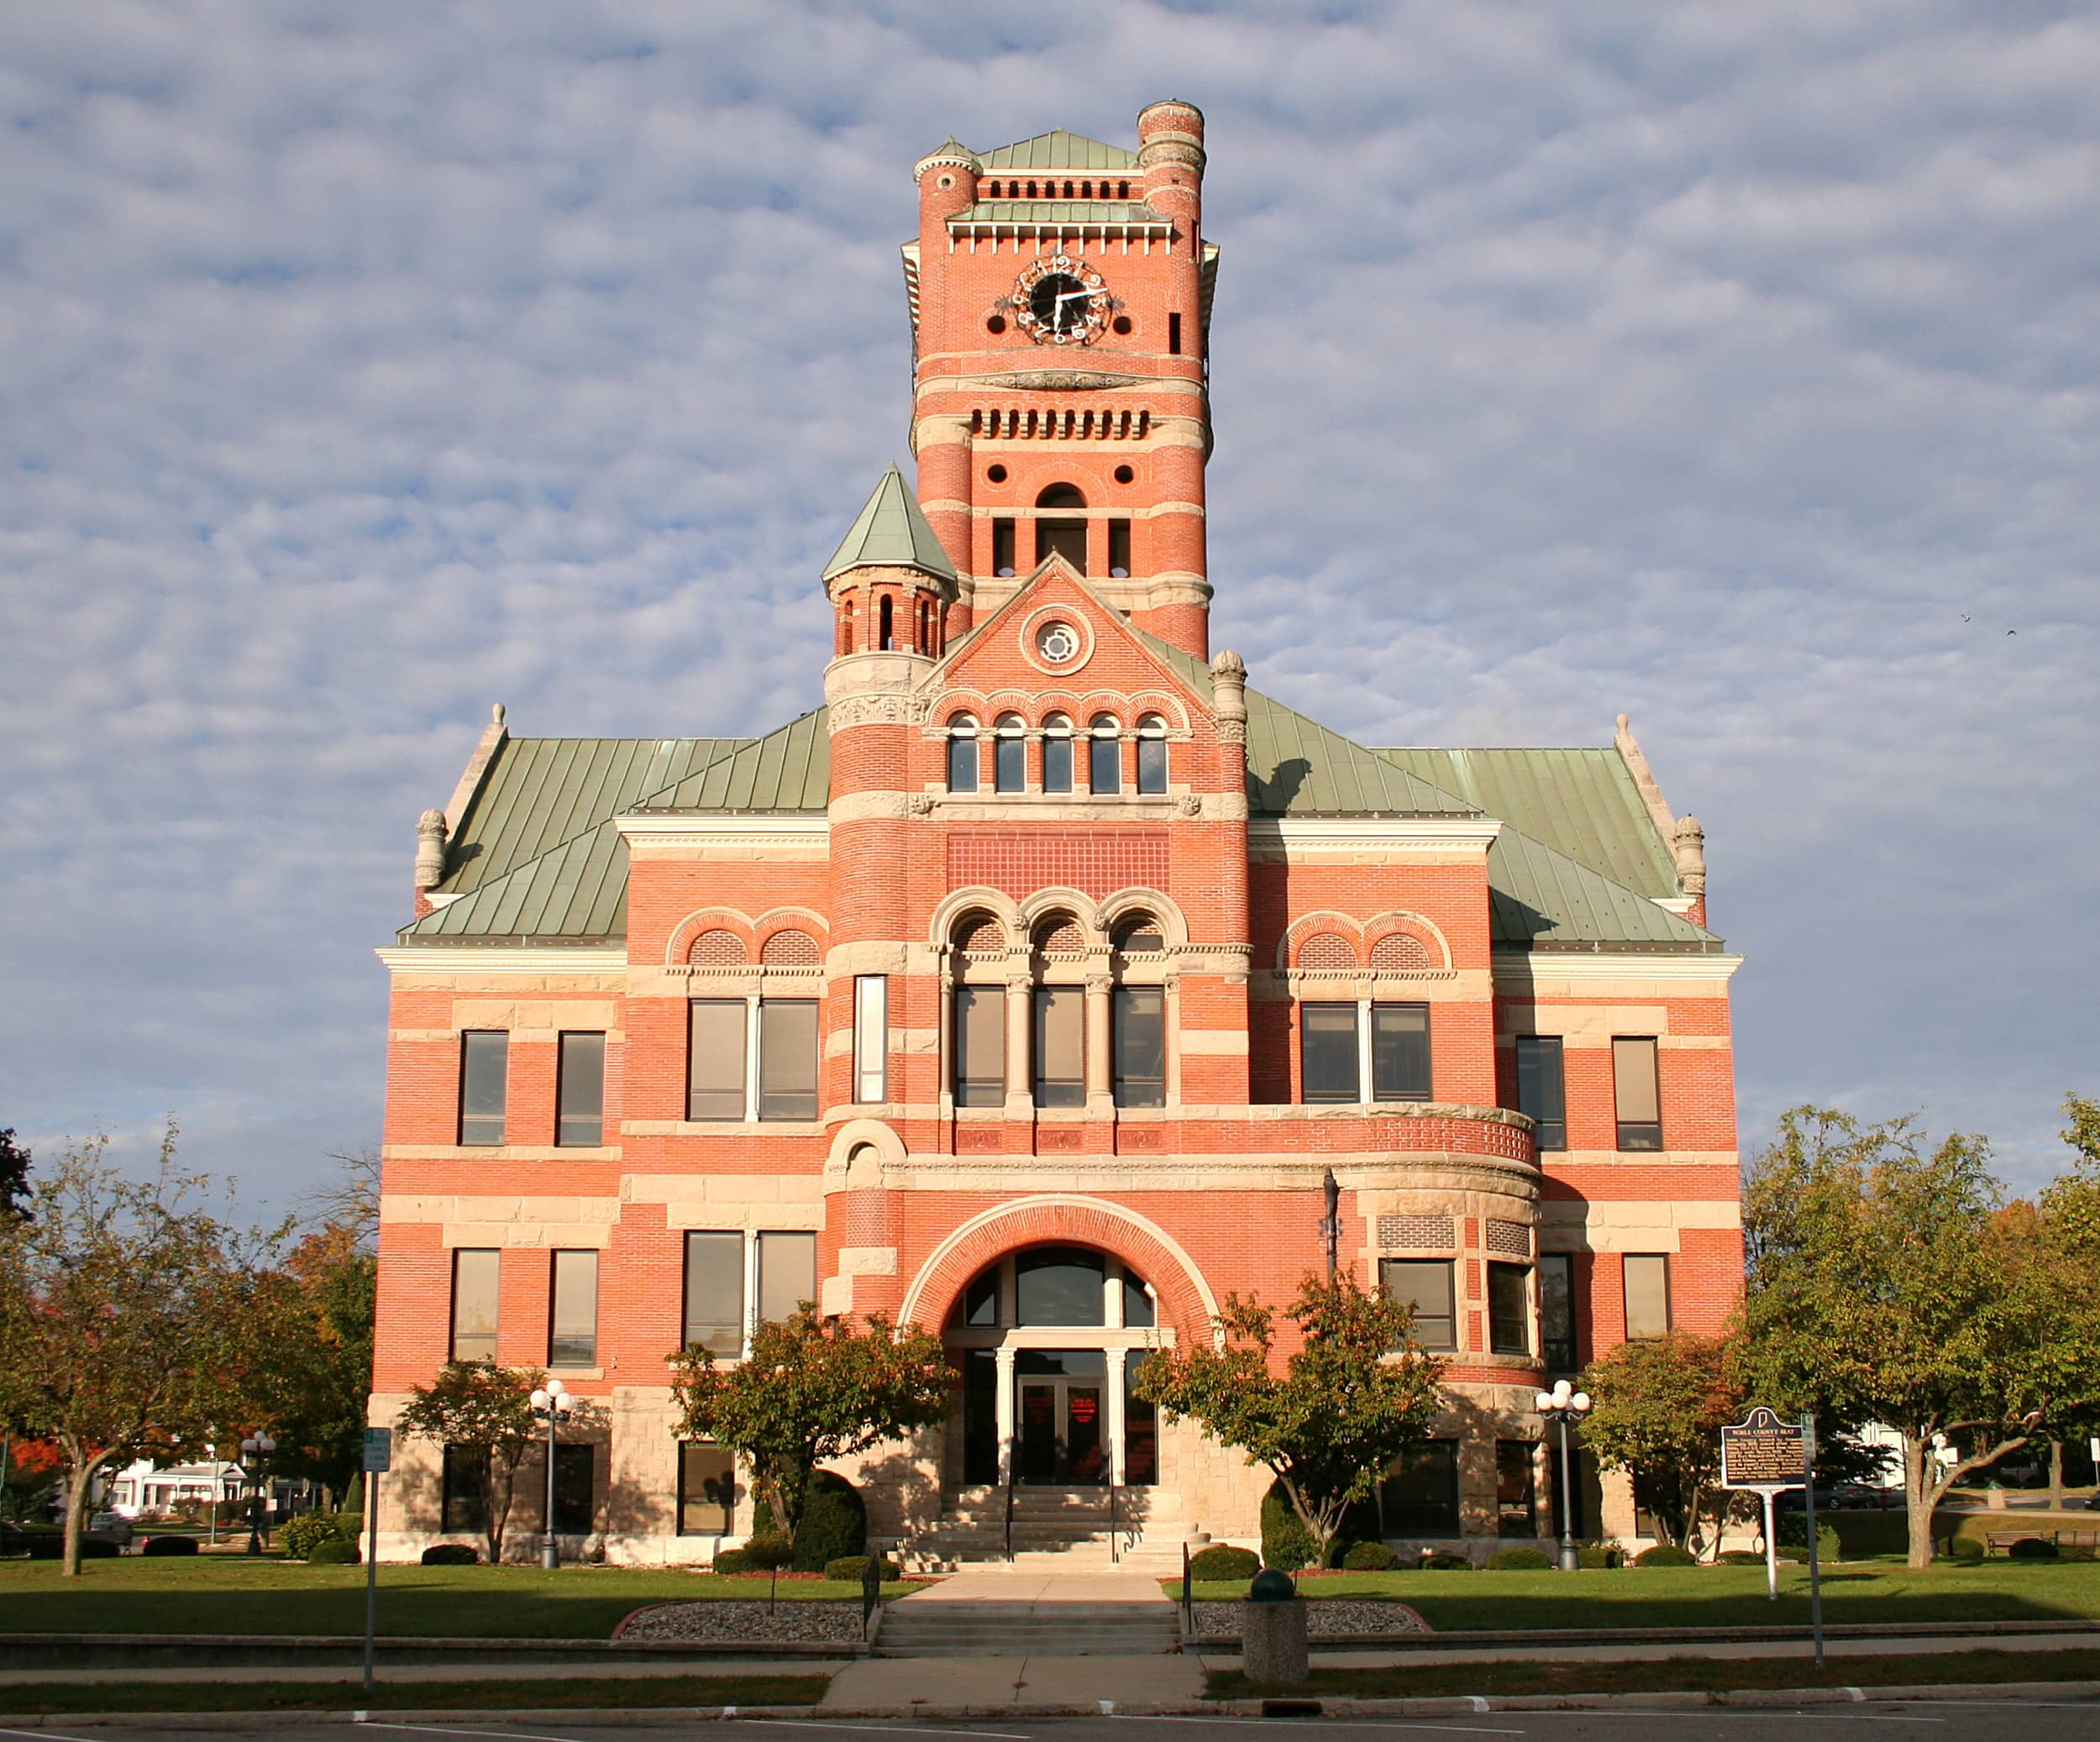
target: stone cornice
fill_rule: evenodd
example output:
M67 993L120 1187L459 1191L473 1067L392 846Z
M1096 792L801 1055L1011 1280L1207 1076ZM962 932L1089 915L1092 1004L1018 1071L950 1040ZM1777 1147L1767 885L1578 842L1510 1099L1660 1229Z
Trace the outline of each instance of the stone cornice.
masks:
M433 973L545 975L563 973L624 973L628 963L626 946L624 942L609 945L538 946L501 943L385 947L374 952L391 971Z
M1504 826L1499 820L1488 817L1299 818L1257 817L1248 823L1249 847L1338 852L1415 847L1471 847L1485 851L1499 836Z
M1606 981L1671 980L1725 984L1746 960L1740 954L1618 951L1495 952L1492 968L1499 982L1551 979L1590 982Z

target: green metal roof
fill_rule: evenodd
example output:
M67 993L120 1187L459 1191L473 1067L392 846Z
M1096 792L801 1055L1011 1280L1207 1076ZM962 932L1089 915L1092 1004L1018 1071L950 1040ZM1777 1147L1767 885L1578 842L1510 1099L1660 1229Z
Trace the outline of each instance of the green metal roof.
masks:
M1724 947L1720 937L1662 908L1656 901L1547 847L1506 822L1488 854L1492 940L1495 944L1546 951L1641 948L1715 952Z
M957 573L898 469L893 462L879 480L822 575L825 581L851 568L866 565L912 566L953 582Z
M1058 129L980 155L985 170L1080 169L1134 169L1137 155L1131 150Z
M1085 200L993 200L976 202L948 219L950 225L988 224L1043 224L1069 226L1109 223L1171 226L1173 219L1142 201Z
M628 854L625 844L609 819L415 922L399 933L402 942L436 942L458 938L543 938L573 941L624 937L626 928L626 896Z
M1679 895L1675 863L1620 753L1614 748L1451 749L1414 748L1380 749L1380 755L1509 823L1539 842L1645 896L1670 898Z
M669 811L785 813L823 813L828 809L829 745L827 709L820 708L762 737L741 743L733 751L669 786L648 795L628 808L639 812Z

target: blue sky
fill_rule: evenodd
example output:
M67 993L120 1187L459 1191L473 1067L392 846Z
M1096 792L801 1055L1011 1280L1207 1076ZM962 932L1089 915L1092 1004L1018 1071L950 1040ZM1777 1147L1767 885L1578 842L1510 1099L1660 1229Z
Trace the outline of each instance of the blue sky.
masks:
M1628 711L1672 804L1707 824L1714 924L1751 958L1735 983L1744 1141L1804 1098L1987 1131L2023 1184L2054 1168L2063 1092L2097 1092L2094 753L2100 748L2100 20L2088 7L2007 3L1168 5L1090 0L973 14L945 4L77 3L0 10L0 632L7 645L0 1117L40 1146L101 1127L135 1156L173 1111L192 1164L239 1174L252 1202L282 1206L378 1131L385 982L370 952L406 916L417 811L444 801L492 700L528 735L756 732L815 704L829 638L816 571L884 464L905 454L908 343L896 249L916 222L910 165L949 131L981 149L1058 125L1121 142L1144 102L1182 96L1209 116L1208 230L1225 250L1214 333L1213 642L1242 650L1259 685L1373 742L1603 743Z

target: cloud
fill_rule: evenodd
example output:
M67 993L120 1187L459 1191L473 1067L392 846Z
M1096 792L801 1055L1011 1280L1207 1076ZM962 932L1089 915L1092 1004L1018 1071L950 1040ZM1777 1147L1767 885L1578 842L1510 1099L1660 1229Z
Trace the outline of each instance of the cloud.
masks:
M909 166L947 131L984 146L1058 125L1123 139L1144 101L1184 94L1210 116L1207 227L1226 251L1216 314L1211 560L1221 643L1243 648L1260 684L1376 741L1602 742L1628 710L1674 802L1708 823L1715 923L1749 954L1736 1005L1745 1138L1809 1097L1990 1131L2023 1180L2052 1164L2057 1096L2092 1082L2097 590L2094 113L2100 26L2082 9L2022 4L1173 7L1126 0L974 16L928 4L241 5L97 3L0 14L0 332L8 355L0 626L14 658L0 715L9 751L3 1121L45 1139L102 1121L142 1142L163 1110L182 1114L191 1154L277 1203L377 1131L384 984L369 952L403 916L416 813L444 798L492 699L528 733L758 732L814 704L828 632L815 575L879 467L904 452L910 367L896 247L916 223Z

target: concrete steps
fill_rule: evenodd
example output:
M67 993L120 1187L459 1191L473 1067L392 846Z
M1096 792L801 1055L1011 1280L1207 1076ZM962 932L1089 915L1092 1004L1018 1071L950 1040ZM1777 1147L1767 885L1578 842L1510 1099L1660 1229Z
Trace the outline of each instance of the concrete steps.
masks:
M1077 1567L1106 1566L1119 1561L1164 1572L1179 1571L1183 1543L1196 1549L1210 1539L1188 1521L1145 1517L1147 1491L1123 1490L1112 1520L1106 1489L1016 1487L1013 1495L1011 1544L1015 1564L1054 1563ZM1006 1490L979 1486L956 1492L939 1523L905 1545L903 1561L912 1571L942 1571L1007 1561Z
M879 1657L1151 1655L1173 1652L1179 1641L1174 1610L1165 1603L963 1603L908 1599L886 1606L872 1655Z

